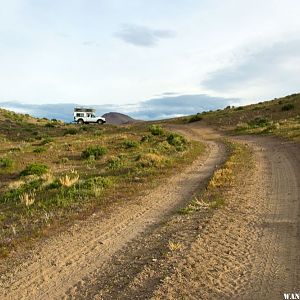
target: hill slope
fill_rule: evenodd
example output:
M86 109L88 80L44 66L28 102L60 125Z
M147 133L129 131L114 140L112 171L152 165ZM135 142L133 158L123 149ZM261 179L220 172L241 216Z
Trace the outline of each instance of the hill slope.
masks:
M220 130L230 131L234 133L249 134L273 134L294 139L295 140L300 141L300 94L293 94L285 97L250 105L237 107L228 107L222 110L213 111L198 113L195 115L174 119L171 121L174 123L189 123L198 122L201 124L210 126Z
M240 123L247 123L252 121L256 118L266 118L272 121L277 121L285 119L294 118L300 115L300 93L298 94L293 94L285 97L272 100L244 106L236 107L228 107L222 110L211 111L199 113L196 115L189 117L178 118L177 120L190 123L196 121L201 121L206 124L219 127L222 126L226 127L230 126L234 126Z
M105 114L104 113L103 117L106 118L107 123L110 124L117 125L135 123L140 121L134 119L127 115L121 113L115 112L110 112Z

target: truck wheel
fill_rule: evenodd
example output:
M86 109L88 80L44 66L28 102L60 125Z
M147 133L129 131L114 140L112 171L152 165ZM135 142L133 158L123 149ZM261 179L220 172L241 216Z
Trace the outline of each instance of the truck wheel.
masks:
M103 122L100 118L97 122L98 124L102 125L103 123Z
M80 119L76 122L81 125L85 123L84 122L83 119Z

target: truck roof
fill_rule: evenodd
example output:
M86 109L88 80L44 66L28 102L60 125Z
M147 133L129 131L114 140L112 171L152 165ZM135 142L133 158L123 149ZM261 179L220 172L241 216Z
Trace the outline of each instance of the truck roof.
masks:
M74 112L95 112L96 110L94 108L82 107L75 107L74 110Z

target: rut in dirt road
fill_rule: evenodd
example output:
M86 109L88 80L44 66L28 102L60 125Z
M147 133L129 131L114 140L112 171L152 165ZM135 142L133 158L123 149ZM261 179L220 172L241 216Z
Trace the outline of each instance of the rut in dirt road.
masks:
M112 256L129 242L150 227L160 223L169 215L176 211L190 200L195 190L205 184L214 171L225 159L225 148L219 143L210 141L208 145L209 150L206 157L201 157L180 174L175 175L161 186L152 191L148 195L127 203L114 207L111 213L108 217L100 213L83 222L73 226L69 231L49 240L34 250L30 258L19 265L14 269L1 276L0 283L0 291L1 299L63 299L68 291L69 298L73 293L73 287L89 285L93 280L88 275L107 266Z

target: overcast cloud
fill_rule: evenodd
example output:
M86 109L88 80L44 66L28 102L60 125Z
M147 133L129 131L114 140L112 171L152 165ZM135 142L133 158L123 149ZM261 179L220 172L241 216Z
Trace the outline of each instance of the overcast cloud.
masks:
M203 86L211 90L223 93L237 93L238 90L242 94L242 89L249 89L253 88L262 90L261 97L275 97L278 95L287 94L295 91L300 84L300 38L291 40L281 41L257 50L253 46L253 50L245 53L239 57L229 66L216 71L209 74L207 79L202 82Z
M1 2L0 19L0 105L4 102L19 102L27 105L69 103L104 105L108 102L112 106L121 108L139 104L148 99L176 96L209 95L208 102L217 97L221 99L239 99L240 103L256 102L293 93L299 92L300 51L299 47L300 31L300 0L228 0L224 1L210 0L163 1L159 0L113 0L47 0L43 1L25 0L11 0ZM164 110L180 114L173 110L174 100L165 105ZM146 117L151 115L151 108L148 104ZM155 107L157 102L148 102ZM187 98L178 98L183 102Z
M117 37L126 42L133 45L138 46L149 47L156 46L160 39L163 39L175 37L175 32L170 30L164 30L152 29L142 26L140 26L132 24L124 24L119 31L119 32L116 33L116 37Z

